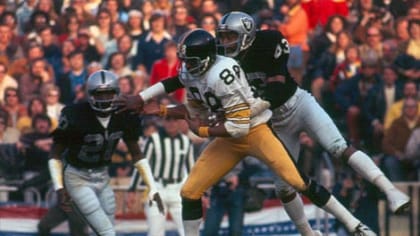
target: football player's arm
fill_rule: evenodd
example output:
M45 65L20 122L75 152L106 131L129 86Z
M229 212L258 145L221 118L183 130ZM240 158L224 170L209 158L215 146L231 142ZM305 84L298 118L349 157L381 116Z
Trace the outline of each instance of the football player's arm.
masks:
M63 179L63 164L61 159L61 155L67 147L63 143L54 142L51 151L50 151L48 164L51 177L54 189L55 190L57 191L64 188Z
M53 186L56 191L64 188L63 179L63 165L61 156L68 146L68 143L71 138L72 134L71 135L72 126L69 118L71 113L68 107L65 107L62 111L60 115L58 127L54 130L52 134L53 138L53 142L49 156L48 166Z
M113 102L114 106L118 107L117 114L127 110L134 111L141 111L145 103L151 99L155 97L166 93L167 94L184 87L177 76L174 76L153 85L146 89L142 91L137 95L123 95L121 96Z
M145 183L148 188L148 197L150 201L155 201L158 205L159 211L163 213L164 211L162 201L158 192L156 184L150 167L149 162L146 158L144 158L140 150L139 146L135 140L129 140L125 141L128 149L132 157L133 162L135 167L140 174Z

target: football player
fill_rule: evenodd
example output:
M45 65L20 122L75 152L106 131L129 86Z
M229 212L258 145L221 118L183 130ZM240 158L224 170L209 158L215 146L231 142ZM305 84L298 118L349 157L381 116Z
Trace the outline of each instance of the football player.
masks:
M146 112L150 114L170 115L186 119L192 131L202 137L216 137L201 154L193 168L181 191L183 202L183 216L185 233L189 236L198 234L199 226L202 216L201 197L205 191L225 175L240 161L246 156L253 156L263 161L279 176L292 187L306 196L314 203L328 212L333 213L347 226L350 231L357 235L376 235L357 219L345 208L324 188L300 173L296 167L294 162L281 142L275 135L267 124L272 114L266 101L254 97L245 75L238 63L230 58L216 55L216 46L215 39L207 32L201 29L196 29L185 34L178 47L178 55L182 62L178 77L165 80L148 88L136 96L123 96L114 103L122 106L121 111L128 109L141 109L145 102L158 95L181 88L186 87L188 101L185 107L168 108L162 107L158 108L148 106ZM207 118L222 113L224 118L212 126L207 125ZM339 211L334 213L332 209Z
M363 152L347 144L345 140L332 120L319 104L315 100L312 95L299 87L288 72L287 63L289 55L289 46L287 41L279 31L269 30L257 31L255 23L252 17L245 13L239 12L230 12L223 16L217 28L217 39L224 55L234 58L239 62L256 94L270 102L273 113L272 122L272 127L288 149L296 162L300 152L299 137L300 132L305 131L313 137L333 156L341 159L367 180L378 187L386 194L389 206L392 211L398 213L408 206L410 201L407 195L398 190L386 177L370 158ZM280 198L283 203L288 214L301 231L301 233L308 231L309 225L304 215L302 201L292 188L279 179L276 183L276 188Z
M148 196L151 202L155 200L163 213L163 206L155 185L147 159L143 158L137 143L139 135L140 124L138 116L127 113L114 114L113 99L119 95L118 81L116 75L108 71L101 70L91 74L86 83L86 93L89 97L87 102L67 106L62 111L58 127L53 133L54 143L50 154L49 167L54 187L62 201L69 195L77 208L97 235L115 236L116 232L113 226L114 221L115 203L114 193L109 183L110 178L107 167L111 161L111 157L120 138L124 140L133 159L134 165L142 176L149 189ZM64 166L61 158L62 153L65 159Z

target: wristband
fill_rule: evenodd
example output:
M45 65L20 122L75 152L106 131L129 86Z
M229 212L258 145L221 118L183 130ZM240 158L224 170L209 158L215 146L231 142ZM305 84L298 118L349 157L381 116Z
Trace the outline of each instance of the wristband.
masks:
M156 191L157 188L156 187L153 175L148 161L146 158L143 158L135 163L134 165L142 177L145 183L149 189L149 193L155 191Z
M51 158L48 162L49 169L53 185L55 191L56 189L56 191L63 188L64 188L63 181L63 166L62 161L54 158Z
M159 116L160 116L165 118L167 116L168 112L168 108L166 106L162 105L160 105L160 109Z
M198 128L198 135L201 137L209 137L209 127L207 126L202 126Z

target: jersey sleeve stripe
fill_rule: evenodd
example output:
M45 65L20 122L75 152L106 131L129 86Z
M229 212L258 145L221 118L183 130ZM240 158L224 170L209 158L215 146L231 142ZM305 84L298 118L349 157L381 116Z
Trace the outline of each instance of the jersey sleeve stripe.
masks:
M228 113L235 110L243 108L249 108L249 104L247 103L240 103L242 104L237 104L233 106L225 108L225 112Z
M237 124L242 125L246 125L250 124L250 121L248 120L230 120L231 122Z
M246 109L244 109L232 112L226 113L225 114L225 118L228 119L248 119L249 121L251 114L251 109L249 107Z

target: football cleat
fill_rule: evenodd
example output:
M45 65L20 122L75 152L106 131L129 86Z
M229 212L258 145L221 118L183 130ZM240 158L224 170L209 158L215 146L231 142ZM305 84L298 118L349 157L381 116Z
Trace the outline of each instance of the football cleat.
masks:
M361 223L359 223L356 227L352 234L355 236L376 236L378 235L374 232L367 226Z

